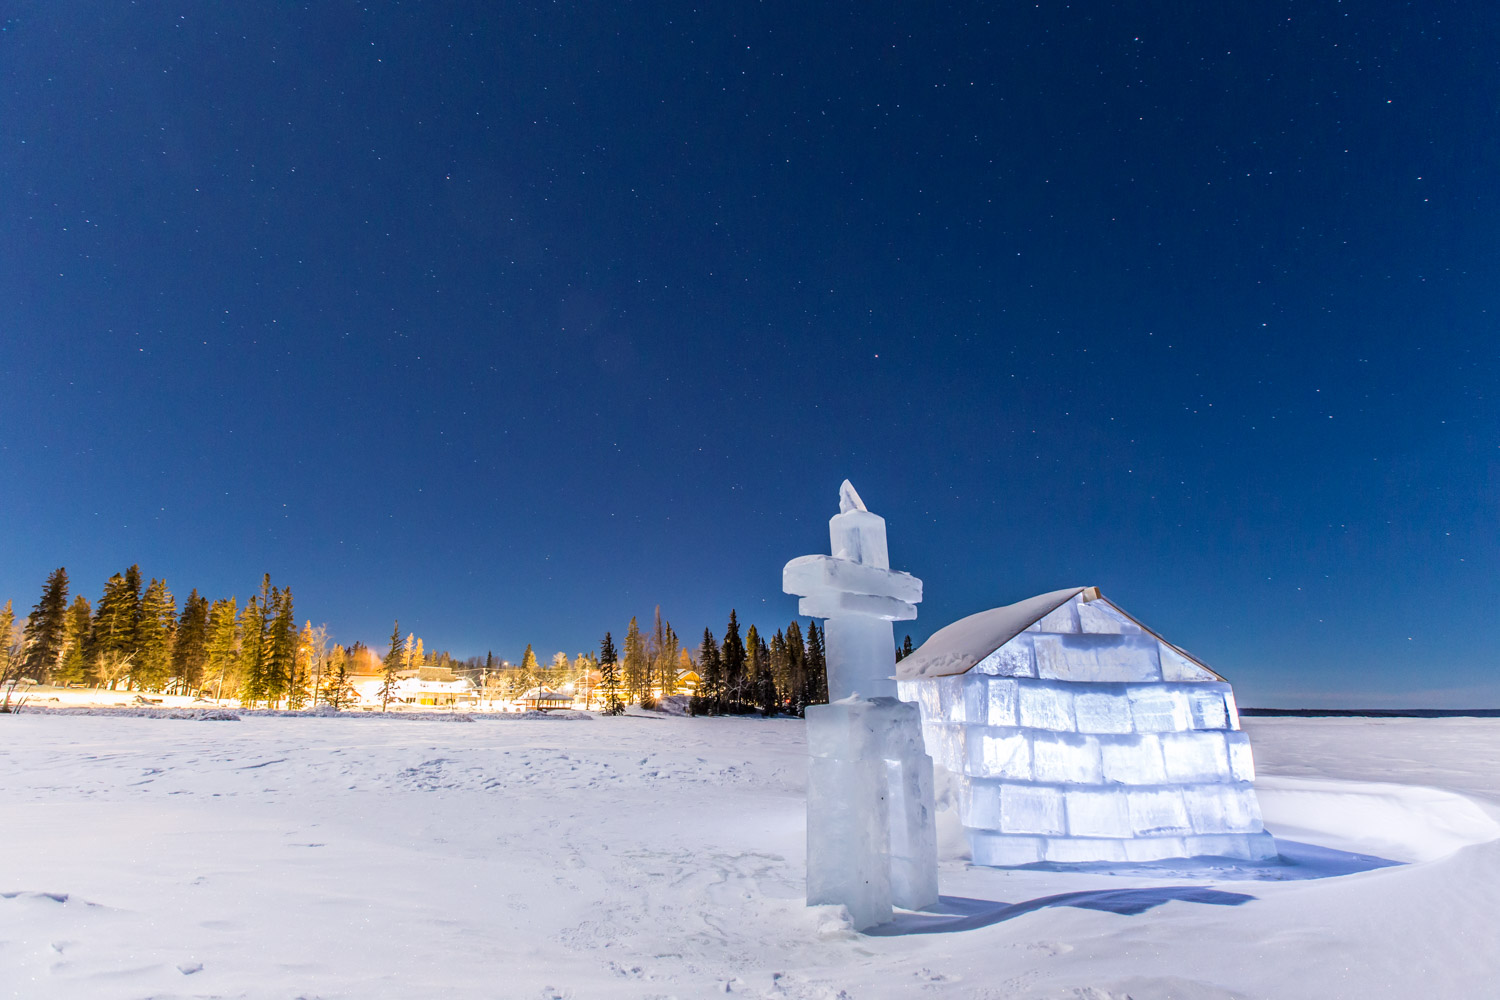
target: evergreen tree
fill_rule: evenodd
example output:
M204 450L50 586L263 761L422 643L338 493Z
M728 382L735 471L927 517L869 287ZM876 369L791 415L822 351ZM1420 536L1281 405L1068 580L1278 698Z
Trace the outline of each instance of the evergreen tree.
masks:
M204 667L207 660L208 638L209 602L193 589L184 603L177 625L173 648L171 673L175 685L181 692L201 690Z
M389 701L394 695L397 677L406 653L405 644L399 632L399 620L393 626L389 650L383 661L383 678L380 692L382 712L386 712Z
M662 644L658 652L658 660L657 675L663 696L673 696L677 694L679 685L681 648L678 638L668 622L665 626Z
M601 644L599 657L600 683L605 704L604 715L621 715L626 707L620 697L620 681L617 663L618 655L610 633L606 632Z
M63 685L86 683L92 678L87 656L87 644L92 625L92 610L88 600L81 594L76 597L68 610L64 655L55 681Z
M828 696L823 631L816 622L810 620L808 631L806 672L806 697L805 704L827 704Z
M755 683L757 701L763 716L770 716L779 710L779 694L771 664L771 651L763 637L757 636L754 651L755 659L761 666L756 674Z
M324 678L321 693L322 700L336 711L341 709L358 696L351 684L351 663L353 656L341 646L336 645L328 664L328 670Z
M26 675L41 683L48 683L60 667L67 636L67 616L68 578L65 568L60 567L48 576L42 594L28 619L24 629L22 667Z
M211 676L215 684L214 698L221 698L227 678L232 691L236 686L233 674L237 668L240 623L236 599L215 601L210 610L208 624L208 641L205 668L205 686Z
M744 710L743 705L746 700L745 679L746 653L740 634L736 612L732 609L721 648L722 676L723 680L719 706L720 714L727 710L739 712Z
M792 714L801 717L806 706L807 680L806 650L799 622L793 620L787 627L786 638L788 666L788 682L786 690Z
M93 682L111 687L129 670L136 652L136 624L139 600L126 575L114 574L107 581L93 620L85 654ZM139 571L132 566L136 587L139 583Z
M266 611L259 596L252 595L241 612L238 629L240 636L240 651L238 662L241 684L241 701L248 705L266 699L266 675L267 645L265 641L266 629Z
M175 600L167 588L165 581L153 578L141 599L136 629L136 661L130 672L133 686L152 691L161 690L170 676L173 639L177 613Z
M722 660L719 646L710 629L705 628L699 651L698 668L700 683L690 704L690 710L694 715L709 714L722 714L724 683Z
M297 639L292 594L289 588L272 589L272 604L267 610L266 645L264 695L273 707L282 698L290 698L296 679Z
M513 694L519 694L531 687L540 685L542 681L540 666L531 644L528 643L524 652L520 668L520 672L515 685L519 690L513 692Z
M785 700L785 695L789 688L788 654L786 640L782 630L778 629L772 638L769 649L769 656L771 679L777 694L777 703L779 711Z
M912 639L909 634L905 636L904 643L896 649L895 659L898 663L907 656L911 655L914 650Z
M643 640L638 626L637 619L633 616L630 621L624 643L623 679L627 700L640 702L645 707L649 707L650 698L645 686L646 676L646 655Z

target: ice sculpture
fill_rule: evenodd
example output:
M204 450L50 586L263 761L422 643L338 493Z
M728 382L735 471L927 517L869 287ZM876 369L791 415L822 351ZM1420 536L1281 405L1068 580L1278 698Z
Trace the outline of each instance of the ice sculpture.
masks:
M1134 862L1203 855L1256 860L1276 856L1275 842L1263 829L1253 783L1253 762L1230 686L1208 668L1148 630L1092 588L1072 588L971 616L943 628L898 665L900 698L920 706L925 745L938 765L956 775L960 815L977 865L1010 866L1041 862Z
M918 910L938 902L932 759L924 752L919 709L896 699L893 621L915 619L922 585L916 577L890 569L884 519L868 511L847 479L840 489L840 513L829 520L832 556L810 555L791 560L783 570L784 591L801 596L800 614L825 618L826 658L830 704L809 706L806 711L809 764L807 814L808 904L845 904L857 930L890 921L894 906Z

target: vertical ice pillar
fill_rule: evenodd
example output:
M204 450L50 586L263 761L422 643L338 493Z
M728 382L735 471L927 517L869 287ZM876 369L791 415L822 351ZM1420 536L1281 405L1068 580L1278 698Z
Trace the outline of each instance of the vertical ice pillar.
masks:
M840 513L830 520L831 556L803 556L786 564L783 590L801 596L800 613L827 619L825 634L830 705L810 706L806 712L809 754L808 809L808 902L845 904L859 930L891 920L893 905L916 910L938 902L932 762L924 751L918 708L895 699L893 620L913 620L921 594L921 580L890 569L884 519L868 511L847 480L840 490Z

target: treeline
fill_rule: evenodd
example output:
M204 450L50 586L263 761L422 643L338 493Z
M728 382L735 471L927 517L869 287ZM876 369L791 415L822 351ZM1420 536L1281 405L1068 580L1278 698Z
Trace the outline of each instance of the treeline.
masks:
M773 714L801 715L807 705L827 702L826 663L822 630L810 620L805 637L800 624L794 620L767 640L754 624L742 634L736 611L732 610L721 642L707 627L694 655L681 646L669 623L663 622L658 608L654 632L644 637L633 617L625 636L623 660L618 654L611 633L606 631L598 657L602 698L606 712L618 713L628 701L650 707L656 699L690 690L689 711L694 715Z
M145 582L137 564L108 579L96 606L80 593L69 602L69 581L65 567L50 573L40 598L23 625L13 653L14 675L42 684L80 685L172 694L231 694L245 702L298 708L321 695L337 704L349 697L349 680L361 659L373 656L358 644L329 654L326 627L296 626L291 589L273 587L267 574L259 590L241 606L234 597L211 601L192 590L180 608L163 578ZM0 638L12 643L14 616L8 601L0 620Z

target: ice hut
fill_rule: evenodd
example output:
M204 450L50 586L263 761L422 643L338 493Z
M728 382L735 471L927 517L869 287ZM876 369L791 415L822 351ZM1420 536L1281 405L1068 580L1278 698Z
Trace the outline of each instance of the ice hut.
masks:
M1044 862L1129 862L1207 855L1256 860L1276 856L1274 840L1264 831L1255 794L1252 755L1229 684L1207 666L1152 632L1090 587L1060 590L962 619L945 627L896 665L899 696L920 706L925 746L937 765L955 775L960 820L966 828L975 864L1005 866Z

